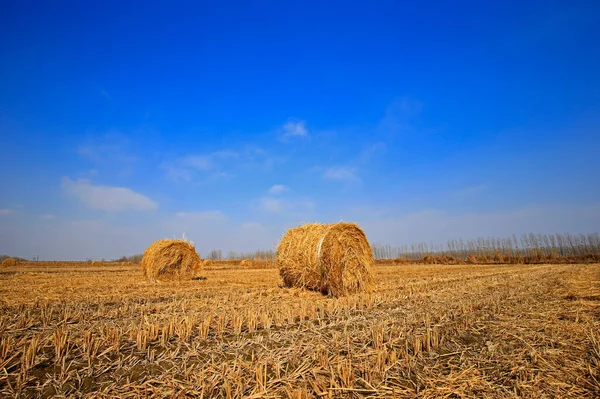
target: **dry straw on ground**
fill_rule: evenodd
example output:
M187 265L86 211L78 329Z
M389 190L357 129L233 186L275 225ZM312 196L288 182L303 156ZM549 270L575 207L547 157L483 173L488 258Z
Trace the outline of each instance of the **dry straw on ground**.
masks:
M373 274L374 260L371 248L364 232L359 226L353 223L322 224L318 223L312 223L288 230L281 240L277 248L277 265L285 285L289 287L304 287L337 297L348 294L370 290L374 282Z
M262 259L256 258L252 260L252 263L251 268L256 269L263 269L276 268L276 264L275 264L274 260L266 259Z
M88 262L21 262L18 273L0 273L0 398L96 397L100 398L169 397L240 398L244 397L319 398L561 398L600 399L599 264L485 265L442 266L384 264L374 267L378 277L374 292L335 299L295 289L276 288L280 278L278 271L240 268L238 262L215 261L219 267L209 271L210 280L181 284L138 285L139 271L129 267L117 272L107 264L90 273Z
M16 259L10 258L8 258L1 262L3 267L16 266L17 264L18 263Z
M145 250L141 264L144 274L147 279L152 281L161 280L188 280L193 278L195 274L201 271L202 267L202 262L192 243L184 240L172 239L163 239L153 243Z

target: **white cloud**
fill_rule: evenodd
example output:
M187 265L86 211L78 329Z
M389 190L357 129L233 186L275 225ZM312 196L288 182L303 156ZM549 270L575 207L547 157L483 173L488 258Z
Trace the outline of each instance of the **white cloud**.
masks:
M14 212L13 210L8 208L3 208L5 209L0 209L0 216L6 216L12 214Z
M333 180L350 182L359 183L362 181L356 174L354 168L346 167L339 166L337 167L331 167L326 170L323 175L323 178L329 180Z
M214 211L194 212L177 212L175 215L179 218L190 220L201 221L223 221L228 219L221 211L215 210Z
M385 142L379 141L372 144L365 146L361 152L359 158L359 162L366 163L379 156L383 155L387 151L387 146Z
M259 208L265 212L274 213L282 213L284 209L284 204L283 200L275 198L269 197L261 197L259 200Z
M187 168L182 167L172 163L164 163L159 167L162 168L167 178L173 181L179 182L180 181L190 182L193 179L194 175L193 171Z
M212 161L210 156L190 156L182 160L182 164L193 168L202 171L206 171L210 170L214 168L214 162Z
M250 167L256 167L266 169L270 169L276 160L277 159L272 158L268 152L261 148L256 146L248 146L240 153L240 166L245 168Z
M129 210L134 211L155 211L158 207L157 203L147 197L128 188L123 187L101 186L95 186L87 179L72 180L68 177L63 177L61 182L62 190L68 195L78 199L91 209L109 212L125 211Z
M218 169L223 161L229 161L240 156L237 152L226 150L223 151L217 151L209 154L203 155L194 155L186 157L181 160L181 164L188 167L202 171L208 171Z
M315 203L311 200L306 198L290 199L277 198L266 196L262 196L257 201L253 201L254 207L263 212L272 214L287 215L307 214L313 211L315 207Z
M287 186L283 185L275 184L277 185L274 185L267 191L271 194L281 194L287 191L289 191L289 189Z
M51 220L56 219L56 216L52 214L44 214L46 215L42 215L41 218L47 220Z
M308 137L309 133L308 129L306 127L306 122L302 120L298 121L289 121L282 126L280 134L280 140L285 141L290 140L294 138L303 138Z

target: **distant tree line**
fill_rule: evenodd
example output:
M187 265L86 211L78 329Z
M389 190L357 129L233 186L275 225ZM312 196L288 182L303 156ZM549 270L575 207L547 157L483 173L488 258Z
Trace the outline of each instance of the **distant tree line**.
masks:
M235 260L247 259L266 260L275 260L276 255L275 251L271 250L259 250L247 252L228 251L224 258L222 250L218 249L213 249L206 255L206 259L217 260L222 260L226 259Z
M119 262L127 262L140 263L143 257L143 254L134 254L136 255L127 256L123 256L115 261Z
M568 233L562 234L536 234L531 233L518 236L514 235L502 238L492 237L483 237L467 240L460 239L450 240L445 244L412 243L394 247L387 245L372 244L375 259L395 259L399 258L417 260L429 255L435 255L459 258L465 258L472 256L479 258L541 258L545 259L560 258L583 258L587 256L600 256L600 237L598 233L572 235Z

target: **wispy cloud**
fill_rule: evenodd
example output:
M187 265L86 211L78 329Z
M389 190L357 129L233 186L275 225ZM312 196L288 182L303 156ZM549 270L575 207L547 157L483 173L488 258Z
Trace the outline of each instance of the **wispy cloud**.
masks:
M267 191L271 194L278 195L276 194L281 194L285 192L289 191L289 189L288 187L284 185L277 184L272 186L271 186L269 190Z
M100 94L101 96L109 101L111 101L113 100L111 96L106 90L102 89L100 92Z
M423 102L405 97L403 97L392 102L387 108L384 117L380 120L375 132L388 138L402 134L409 134L414 133L413 119L420 114L423 107Z
M190 156L185 158L181 160L182 165L196 169L202 171L206 171L210 170L214 168L214 163L210 156Z
M2 208L4 209L0 209L0 216L6 216L12 214L14 211L12 209L6 208Z
M168 178L175 181L184 181L189 182L200 176L208 177L211 180L229 179L231 175L224 170L226 164L238 159L240 156L237 152L229 150L223 150L205 154L197 154L181 157L169 162L164 162L161 166Z
M242 167L251 167L255 168L270 169L276 161L269 153L262 148L257 146L252 145L244 148L240 153L240 161Z
M87 179L79 179L75 181L67 177L63 177L61 183L62 191L70 196L79 200L89 208L95 210L99 210L107 212L130 211L155 211L158 207L157 203L147 197L128 188L123 187L103 186L95 186Z
M52 214L44 214L46 215L42 215L41 218L47 220L51 220L56 219L56 216Z
M189 182L193 180L195 174L193 170L181 166L176 163L168 162L163 162L160 166L164 173L166 177L170 180L177 182Z
M113 130L101 135L88 135L86 139L76 147L75 152L81 157L94 165L94 173L98 173L98 170L104 170L108 168L120 175L129 175L133 173L135 165L142 159L137 154L136 145L131 138L126 136L117 130Z
M280 140L285 142L290 141L296 138L305 138L309 136L309 132L306 126L306 122L302 120L297 121L291 120L283 125L280 130L279 137Z
M237 172L251 168L258 168L269 169L272 165L274 161L265 150L256 146L248 146L235 150L226 149L205 154L192 154L180 157L170 161L163 162L160 167L168 178L174 181L182 181L187 182L199 179L206 181L228 180L234 177Z
M388 107L386 113L388 115L393 115L407 117L411 117L415 116L420 113L423 107L423 103L418 100L406 97L402 97L392 102Z
M323 178L327 180L339 181L353 183L361 183L362 181L360 177L356 173L355 169L350 167L342 166L334 166L336 167L331 167L325 170L323 174Z
M304 198L294 199L286 199L267 196L262 196L255 203L256 208L262 212L274 214L293 214L311 212L315 209L315 204L312 200Z
M185 157L180 162L185 166L193 168L200 171L207 171L219 169L221 166L222 162L229 161L239 158L239 154L237 152L228 150L221 151L217 151L206 155L193 155Z
M364 146L359 156L359 162L366 163L379 156L383 155L387 151L387 146L385 142L381 141L377 141L377 142Z
M270 197L261 197L259 200L259 208L264 211L271 213L282 213L284 209L284 202L282 199Z
M118 131L114 130L101 135L94 135L90 136L81 144L76 148L76 152L82 157L93 162L103 162L107 160L117 160L123 162L130 162L135 161L139 158L130 152L131 140Z

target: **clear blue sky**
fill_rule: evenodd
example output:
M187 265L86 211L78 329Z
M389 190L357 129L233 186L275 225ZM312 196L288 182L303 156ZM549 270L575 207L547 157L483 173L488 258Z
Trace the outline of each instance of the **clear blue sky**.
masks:
M373 242L394 245L424 241L442 244L446 239L508 234L565 232L582 233L600 231L600 3L594 1L500 2L293 2L22 2L4 3L0 23L0 253L46 259L108 258L141 252L155 239L188 235L203 255L212 248L241 251L273 248L287 228L306 222L358 221Z

